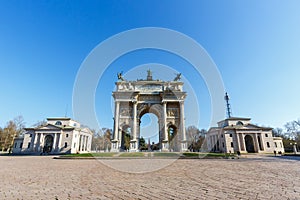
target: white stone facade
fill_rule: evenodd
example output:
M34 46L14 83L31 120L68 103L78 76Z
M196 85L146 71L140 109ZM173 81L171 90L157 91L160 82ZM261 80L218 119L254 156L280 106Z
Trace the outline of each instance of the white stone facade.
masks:
M214 152L237 153L237 152L244 153L274 153L274 151L278 152L284 153L284 148L282 138L278 137L273 137L272 132L272 128L258 126L250 123L251 118L242 118L232 117L219 122L217 127L210 128L207 134L207 142L208 150Z
M13 153L34 154L39 154L46 153L50 154L73 153L83 153L91 151L92 133L88 128L82 128L79 123L69 118L48 118L46 124L38 127L30 128L25 128L25 133L23 138L19 138L15 139L13 149Z
M179 81L180 77L180 74L172 81L153 80L151 71L149 69L148 72L147 79L142 79L135 81L127 81L120 77L118 82L116 82L116 91L113 92L114 102L115 100L114 128L112 144L112 151L118 152L124 150L124 135L127 129L130 134L130 147L129 151L139 151L140 127L140 121L143 115L147 113L152 113L157 116L159 129L159 147L161 151L186 151L187 149L185 128L184 103L186 96L186 92L183 91L183 84L185 83ZM169 137L171 129L174 134L172 137Z

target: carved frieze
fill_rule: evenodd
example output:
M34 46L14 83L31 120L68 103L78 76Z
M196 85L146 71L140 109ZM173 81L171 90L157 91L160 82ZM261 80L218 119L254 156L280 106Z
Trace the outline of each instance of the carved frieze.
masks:
M178 113L179 115L178 108L169 108L168 107L167 112L168 117L178 117L179 116Z
M131 116L132 112L132 109L130 108L121 108L120 112L120 116L124 117L128 117Z
M153 96L144 95L140 95L138 98L139 101L161 101L161 97L159 96L155 96L151 95Z
M159 92L163 90L163 86L162 85L152 84L143 84L141 85L136 85L135 88L136 91L147 92L151 92L156 91L154 92Z
M134 90L134 86L129 82L125 82L123 83L124 82L120 83L117 85L117 90L120 91L130 91Z

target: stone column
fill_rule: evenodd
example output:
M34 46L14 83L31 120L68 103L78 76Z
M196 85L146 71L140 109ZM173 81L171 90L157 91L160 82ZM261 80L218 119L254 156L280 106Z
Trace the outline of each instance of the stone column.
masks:
M37 142L36 147L37 145L36 149L37 147L37 152L40 152L41 148L40 150L40 144L41 146L40 142L41 134L39 133L37 133Z
M237 151L241 152L241 146L240 141L240 137L239 133L236 132L237 144Z
M132 134L132 138L135 142L136 140L136 134L137 120L137 115L136 117L137 113L137 102L133 102L133 119L132 132L133 136Z
M261 146L262 147L262 151L265 151L264 141L261 133L260 135L259 133Z
M86 138L84 134L83 136L83 140L82 145L83 143L82 147L82 151L85 151L85 144Z
M168 136L167 123L167 102L163 102L163 128L164 140L166 141L168 140Z
M80 140L80 151L82 151L83 147L83 135L80 135L81 139Z
M130 142L130 151L134 151L133 152L137 151L138 147L137 138L137 103L135 100L133 103L133 108L132 112L133 118L132 116L132 121L131 136L132 138Z
M37 151L37 145L38 133L36 133L35 132L34 137L33 150L34 152Z
M87 147L88 143L89 140L87 139L89 139L88 136L84 136L86 137L85 141L86 139L85 144L85 151L87 151Z
M187 149L186 137L185 128L185 124L184 109L184 103L182 100L180 103L180 127L182 135L181 151L186 151Z
M184 101L180 102L180 119L182 134L182 140L185 141L186 141L185 125L184 109L184 102L182 102Z
M114 134L112 142L112 146L111 151L113 152L117 152L118 150L118 142L119 126L119 116L120 102L115 100L115 107L114 124Z
M242 132L242 139L243 141L242 142L244 150L245 151L247 151L246 148L245 140L244 135Z
M54 133L54 138L52 151L55 152L56 150L56 143L57 137L57 133Z
M80 152L80 142L81 142L80 138L80 134L78 134L76 148L76 154L79 150Z
M115 107L115 111L114 126L114 140L117 141L118 137L118 132L119 126L118 122L119 124L119 112L120 102L116 101L115 104L116 104Z
M62 129L59 135L58 149L58 152L60 152L62 139L63 135L63 132Z
M208 141L209 147L208 145L208 150L211 151L213 146L212 145L212 136L210 136L208 137Z
M215 135L213 135L212 137L213 145L213 149L215 153L216 151L216 142Z
M167 119L167 102L165 101L163 101L163 110L161 122L162 128L162 132L160 137L161 141L161 145L162 151L169 151L169 147L168 146L169 142L168 140Z
M41 149L39 150L43 151L44 146L43 141L44 134L40 133L39 144L40 142L40 147Z
M254 141L257 153L258 152L259 152L260 149L259 148L258 140L257 133L255 133L254 137Z

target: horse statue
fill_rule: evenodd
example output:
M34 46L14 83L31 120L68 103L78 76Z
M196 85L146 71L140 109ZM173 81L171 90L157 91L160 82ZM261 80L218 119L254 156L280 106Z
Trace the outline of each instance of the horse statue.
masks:
M177 76L174 78L174 81L179 81L181 78L181 73L179 73L175 75Z
M124 80L122 73L124 72L119 72L121 73L117 73L118 80L125 81L125 78Z

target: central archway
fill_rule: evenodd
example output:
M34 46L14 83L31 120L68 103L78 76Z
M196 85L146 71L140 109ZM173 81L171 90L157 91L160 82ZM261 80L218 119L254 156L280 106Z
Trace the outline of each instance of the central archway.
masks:
M163 139L162 130L164 126L164 124L162 120L162 115L161 111L162 107L160 104L141 104L137 109L138 116L139 122L137 129L137 136L139 139L139 148L140 146L140 140L143 135L143 131L142 122L143 118L149 116L154 118L154 122L151 122L156 125L153 127L149 127L148 126L147 131L149 134L147 138L144 138L148 144L148 139L152 140L150 144L150 149L148 150L158 150L162 149L162 145ZM157 136L156 139L158 141L153 141L153 136Z
M245 136L246 151L249 153L255 153L254 144L254 142L252 136L248 135Z
M140 151L149 150L153 151L158 150L162 149L161 148L159 133L159 120L157 116L155 114L151 113L146 113L140 117L140 126L139 145L139 149Z

